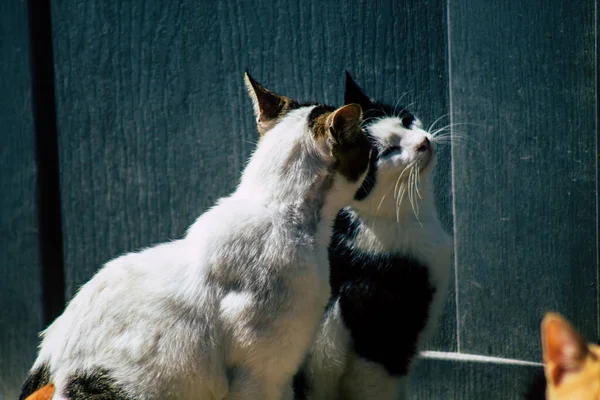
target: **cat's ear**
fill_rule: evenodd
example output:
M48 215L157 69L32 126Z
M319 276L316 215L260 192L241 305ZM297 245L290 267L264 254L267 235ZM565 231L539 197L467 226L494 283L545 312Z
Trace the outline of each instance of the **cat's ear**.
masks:
M360 125L362 122L362 108L356 102L351 104L348 104L339 108L330 114L327 118L327 125L334 139L339 140L344 140L344 136L352 132L360 129Z
M363 110L367 110L373 106L373 103L370 98L366 95L364 93L357 83L352 78L348 71L346 71L345 89L344 100L344 104L350 104L354 103L360 105Z
M362 110L359 104L352 103L341 107L335 110L325 118L325 126L327 129L327 141L330 145L330 155L336 159L337 171L349 181L354 182L361 178L368 168L372 148L365 132L362 127Z
M586 360L588 353L587 343L577 332L560 314L554 313L547 313L544 318L541 325L544 368L545 368L547 379L551 379L554 384L558 385L567 374L579 371L583 366Z
M295 102L289 98L277 94L264 87L251 77L247 71L245 73L245 84L249 95L252 101L257 124L257 128L261 136L263 135L274 126L275 126L280 116L281 116L292 107Z
M326 128L329 129L332 138L335 142L340 144L348 140L353 140L354 136L361 133L362 111L360 105L353 103L338 108L327 117L326 124Z

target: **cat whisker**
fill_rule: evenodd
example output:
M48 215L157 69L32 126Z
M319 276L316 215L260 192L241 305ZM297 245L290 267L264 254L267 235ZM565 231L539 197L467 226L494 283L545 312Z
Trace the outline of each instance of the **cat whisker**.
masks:
M413 201L411 204L415 217L420 226L423 227L423 226L419 218L419 203L415 196L413 192ZM417 166L413 168L415 171L413 175L413 191L417 193L418 193L418 188L419 170Z
M420 170L421 169L417 168L416 173L416 192L419 198L419 199L423 199L423 198L419 190L420 184Z
M375 212L376 216L379 211L383 202L386 197L386 194L384 194L381 199L381 201L380 201L376 210L376 214Z
M400 174L394 187L394 193L399 192L398 188L398 184L399 184L403 175L405 171L411 167L412 167L412 164L409 164L404 168Z
M447 134L448 135L439 136L433 139L432 142L436 143L445 141L458 142L474 142L474 140L473 139L466 136L455 135Z
M376 110L363 110L363 117L368 117L372 114L376 114L374 116L378 113L376 113Z
M396 111L397 108L401 101L405 96L411 92L413 92L413 90L409 91L404 92L396 102L393 109L392 114L393 112L393 116L397 116Z
M418 191L418 176L419 170L418 166L416 166L412 169L414 169L413 180L413 211L415 212L415 216L418 216L419 212L419 203L418 199L420 195Z
M441 128L439 128L432 133L433 134L435 134L435 132L446 129L451 127L468 125L472 125L477 126L477 124L470 123L466 122L453 122L455 123L450 123Z
M450 124L447 126L465 125L479 127L485 127L485 125L480 123L466 122L455 122Z
M408 196L409 202L414 213L415 212L414 197L414 168L411 168L408 179Z
M372 117L367 117L363 118L362 123L363 124L365 124L373 120L376 120L381 118L377 116L370 116Z
M403 96L401 96L396 102L394 105L392 112L393 116L394 115L396 114L396 110Z
M453 124L449 124L435 130L435 131L429 133L433 136L431 137L434 137L441 132L443 132L453 128L462 124L460 123L451 123Z
M453 132L452 134L448 133L448 134L439 135L433 138L431 142L438 143L449 142L453 143L474 144L478 144L477 140L471 137L466 135L456 134Z
M410 112L410 107L412 107L417 102L413 102L409 104L401 109L400 112L393 116L399 118L401 116L404 111L406 111Z
M432 134L432 142L439 142L443 140L441 139L446 139L450 138L451 141L457 142L461 141L477 143L477 140L470 135L468 135L464 132L456 130L444 130L449 127L445 127L437 130Z
M448 136L461 137L470 137L465 132L461 131L454 130L450 131L451 130L446 130L438 133L434 136L433 135L433 139L440 137Z
M436 124L441 120L446 117L452 116L451 115L451 113L447 113L436 119L430 126L427 132L429 134L431 134L431 131Z
M453 128L457 126L462 126L466 125L483 127L483 125L482 124L468 123L452 123L447 125L432 132L427 132L429 133L434 137L440 132L442 132L450 128ZM452 133L456 132L454 131L456 130L452 129Z
M401 191L398 196L398 200L396 206L396 212L397 222L399 222L400 218L399 211L400 213L400 207L403 199L406 192L406 186L404 182L401 183L400 188Z

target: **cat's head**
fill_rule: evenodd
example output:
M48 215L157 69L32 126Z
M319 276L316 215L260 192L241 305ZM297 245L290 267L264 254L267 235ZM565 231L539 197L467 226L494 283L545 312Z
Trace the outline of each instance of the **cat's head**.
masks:
M245 77L246 86L253 105L258 130L260 137L253 159L263 157L267 159L270 167L263 170L280 171L282 180L285 174L291 191L294 185L299 185L317 175L327 173L342 177L355 190L360 186L368 168L371 145L362 127L362 108L356 104L349 104L337 108L316 103L301 103L288 97L279 95L261 85L246 72Z
M546 379L547 400L600 400L600 346L587 343L579 333L560 315L556 313L547 313L542 322L541 328L544 368Z
M400 107L392 107L373 100L367 96L346 71L345 98L345 103L356 103L362 107L365 118L364 125L376 151L376 157L372 158L369 172L363 184L355 196L355 200L359 202L379 202L385 196L407 202L416 202L417 192L422 182L428 179L435 163L435 146L431 135L423 129L421 121L414 115L404 108ZM381 211L381 203L377 209Z

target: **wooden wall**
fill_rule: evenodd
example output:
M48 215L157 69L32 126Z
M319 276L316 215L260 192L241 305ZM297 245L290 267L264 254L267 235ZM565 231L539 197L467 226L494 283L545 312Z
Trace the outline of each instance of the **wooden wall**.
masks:
M52 25L53 68L58 154L60 250L49 262L40 249L49 238L38 232L38 206L47 211L46 203L37 201L36 139L46 131L34 125L26 3L1 4L0 51L4 80L0 81L0 121L8 130L2 135L0 184L5 194L0 201L4 288L0 293L0 393L13 398L27 368L34 361L37 331L54 311L46 304L53 299L67 300L104 262L125 252L181 236L197 216L234 188L256 140L252 111L241 80L246 67L262 84L292 98L340 104L346 68L371 97L393 104L401 98L428 126L441 116L439 126L454 124L455 143L441 148L437 173L437 203L445 227L455 238L455 256L451 286L441 327L429 347L434 352L418 367L414 381L415 398L432 399L521 398L515 387L523 387L539 368L510 360L540 362L539 324L544 311L552 308L568 315L589 339L598 339L597 190L597 101L596 2L588 0L571 3L532 1L516 3L479 0L334 1L306 2L276 1L108 0L52 0L47 18ZM42 292L51 278L64 273L64 293L60 278L50 285L61 292ZM490 358L469 360L471 354ZM58 259L63 270L54 269Z
M37 201L37 162L35 148L36 141L33 116L32 79L30 72L30 48L27 8L25 2L0 2L0 94L0 255L0 356L0 398L15 399L26 372L36 355L37 333L43 326L43 315L39 226L39 217Z

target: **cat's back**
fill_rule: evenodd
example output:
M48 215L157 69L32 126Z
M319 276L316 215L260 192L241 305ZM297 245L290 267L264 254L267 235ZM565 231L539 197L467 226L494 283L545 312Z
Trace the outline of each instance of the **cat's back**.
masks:
M47 368L54 383L60 388L80 378L82 374L103 375L110 371L110 379L135 393L135 386L148 385L162 373L164 382L178 379L176 375L186 376L192 373L191 365L198 362L193 337L211 317L198 312L199 304L208 299L199 297L195 299L198 303L195 308L188 289L194 284L192 274L195 250L184 239L161 244L135 253L128 253L109 262L89 281L83 285L62 314L44 331L39 354L33 369Z
M243 197L232 196L220 200L217 206L201 216L189 229L186 240L192 243L205 243L204 253L206 258L202 260L210 270L223 269L226 273L228 265L235 264L240 277L252 273L252 267L258 262L269 260L271 272L287 270L290 265L300 266L314 263L315 232L293 220L284 208L278 208L260 201ZM238 267L241 260L246 267Z

